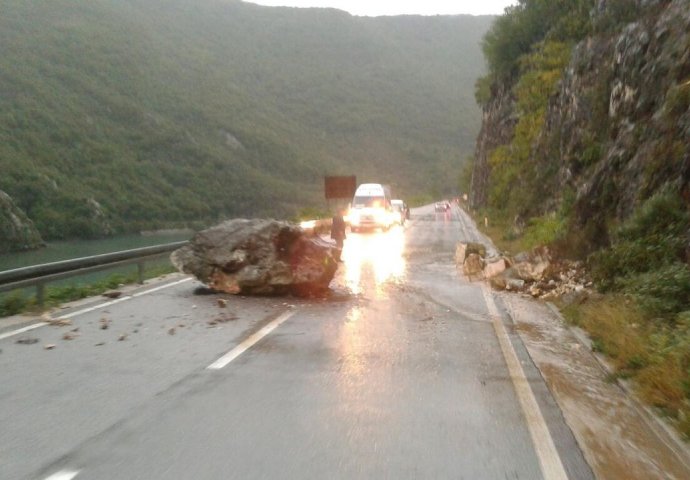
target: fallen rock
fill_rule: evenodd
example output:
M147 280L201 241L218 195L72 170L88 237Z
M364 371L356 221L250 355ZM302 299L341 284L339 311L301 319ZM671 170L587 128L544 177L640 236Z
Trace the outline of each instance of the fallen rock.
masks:
M526 262L516 263L513 268L514 268L517 274L522 280L529 281L540 281L543 277L545 272L550 265L548 261L540 261L535 263Z
M485 266L483 271L484 277L490 279L500 274L507 269L508 265L505 259L501 257L497 260L492 262L487 262Z
M455 256L456 265L463 265L465 261L466 258L467 244L460 242L458 244L457 242Z
M123 292L115 290L117 291L108 291L103 293L102 296L113 299L119 298L122 294L122 293Z
M508 290L521 291L525 286L525 281L521 279L517 279L509 278L507 279L506 280L506 290Z
M54 344L46 344L45 346L44 344L44 349L47 350L51 350L55 348L57 346Z
M337 268L334 244L307 234L297 225L282 221L253 219L236 219L227 221L196 234L187 246L177 250L171 255L171 261L179 271L193 275L214 290L235 294L284 294L291 293L302 296L320 293L327 290Z
M463 265L464 263L471 254L478 254L481 258L485 258L487 253L486 246L480 243L470 242L466 243L462 242L458 242L456 246L455 260L457 265Z
M466 255L468 256L471 254L476 254L485 259L487 253L486 246L480 243L472 242L468 242L466 248Z
M505 277L501 275L497 275L489 278L489 282L492 288L496 289L497 290L505 290L507 286L507 281Z
M51 318L47 318L46 317L45 322L52 326L68 326L72 325L72 321L70 319L64 318L53 319Z
M476 253L470 253L467 257L463 265L463 272L470 280L483 278L484 261L480 255Z

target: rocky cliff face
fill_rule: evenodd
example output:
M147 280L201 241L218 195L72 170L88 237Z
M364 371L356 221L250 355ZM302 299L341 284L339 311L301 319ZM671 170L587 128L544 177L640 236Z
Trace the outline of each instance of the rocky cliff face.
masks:
M14 203L9 195L0 190L0 253L4 253L12 251L27 250L38 248L44 245L43 240L31 221Z
M488 200L488 188L490 168L489 163L489 155L493 149L510 141L512 137L516 122L515 109L515 99L510 86L497 85L492 93L492 99L484 109L482 125L477 141L471 184L471 204L477 206L485 206Z
M690 199L690 0L661 1L638 0L634 21L603 29L578 44L573 50L570 62L562 77L557 94L550 99L540 136L533 146L530 163L543 188L543 202L539 205L524 205L526 216L536 216L558 207L566 191L575 196L571 216L572 228L584 232L583 239L588 249L607 243L608 227L629 216L640 203L662 189L671 188ZM474 206L485 206L491 174L487 159L492 149L511 139L511 116L515 106L511 101L511 86L496 87L491 102L484 108L484 123L477 143L472 195ZM594 24L610 21L610 6L602 0L591 14Z

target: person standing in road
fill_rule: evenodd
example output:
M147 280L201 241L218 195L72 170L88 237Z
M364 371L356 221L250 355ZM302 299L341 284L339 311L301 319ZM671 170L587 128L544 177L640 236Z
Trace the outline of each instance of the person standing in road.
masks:
M331 234L331 238L336 241L337 249L336 258L338 262L342 262L341 256L344 243L344 239L346 238L346 225L343 217L343 213L344 213L342 209L338 209L332 219Z

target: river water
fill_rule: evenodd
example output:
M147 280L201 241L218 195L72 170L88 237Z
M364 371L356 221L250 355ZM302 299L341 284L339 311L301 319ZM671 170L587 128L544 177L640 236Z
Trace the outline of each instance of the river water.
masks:
M148 235L128 235L96 240L85 240L50 242L47 247L34 251L13 253L0 255L0 271L46 263L130 249L186 240L191 237L191 233L161 233Z

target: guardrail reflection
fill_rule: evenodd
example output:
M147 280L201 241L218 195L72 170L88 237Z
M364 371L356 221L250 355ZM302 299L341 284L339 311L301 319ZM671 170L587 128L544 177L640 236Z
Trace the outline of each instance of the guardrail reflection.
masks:
M382 295L384 283L399 282L404 279L406 268L406 262L403 255L405 246L405 236L403 228L394 228L386 232L377 233L350 234L345 242L342 256L344 263L346 284L353 294L357 294L372 288L376 295Z

